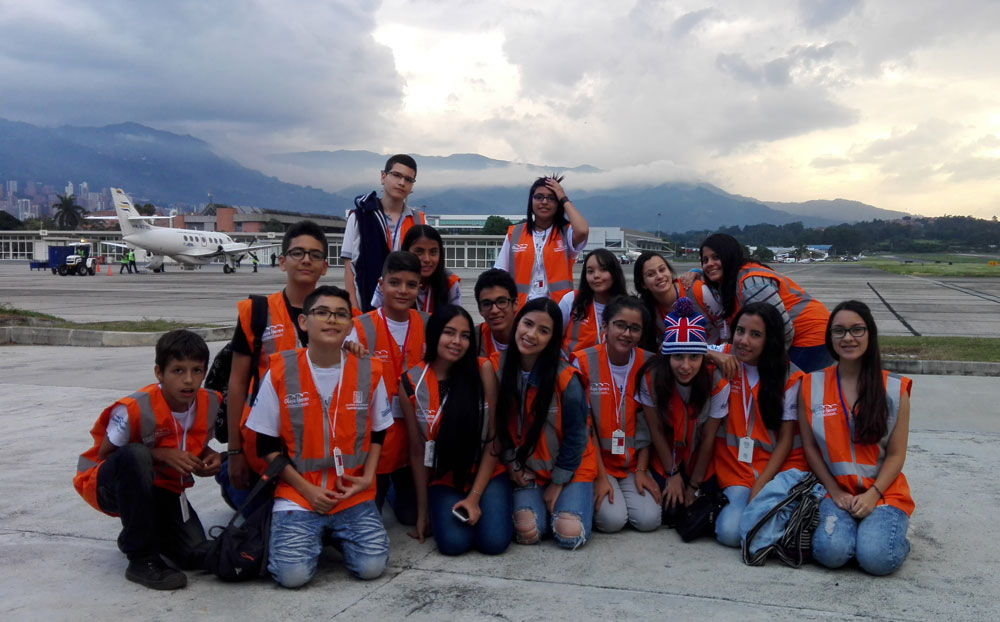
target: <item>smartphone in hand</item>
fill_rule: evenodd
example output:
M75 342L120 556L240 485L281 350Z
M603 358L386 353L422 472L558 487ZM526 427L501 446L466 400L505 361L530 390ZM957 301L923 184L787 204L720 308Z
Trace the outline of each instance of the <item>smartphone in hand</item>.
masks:
M465 508L462 507L452 508L452 515L459 520L464 523L468 523L470 518Z

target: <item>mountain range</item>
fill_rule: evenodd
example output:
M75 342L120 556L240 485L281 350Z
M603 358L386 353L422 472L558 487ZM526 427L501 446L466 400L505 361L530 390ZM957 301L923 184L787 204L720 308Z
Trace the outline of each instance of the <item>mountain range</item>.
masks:
M122 187L135 197L161 205L206 203L209 192L217 203L343 216L354 196L374 189L387 155L366 151L337 150L274 154L261 161L271 176L216 153L210 144L192 136L175 134L132 123L95 127L66 126L49 128L0 119L0 180L16 179L61 185L63 180L87 181L91 188ZM807 226L822 226L872 219L894 220L908 214L843 199L809 201L802 203L767 202L732 194L704 182L670 182L644 185L630 184L596 189L598 184L586 182L607 172L591 166L565 167L507 162L475 154L456 154L448 156L416 156L420 174L411 202L433 213L518 215L527 211L527 187L535 177L556 172L566 175L565 187L584 217L594 226L617 226L650 231L681 231L717 228L722 225L779 224L800 221Z

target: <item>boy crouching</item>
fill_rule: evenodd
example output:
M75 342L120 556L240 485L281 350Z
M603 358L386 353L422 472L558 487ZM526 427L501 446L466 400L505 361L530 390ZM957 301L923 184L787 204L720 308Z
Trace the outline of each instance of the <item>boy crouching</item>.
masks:
M202 524L187 499L185 489L193 485L193 475L208 477L218 472L221 462L219 454L207 446L221 398L218 393L201 388L209 360L209 350L203 339L190 331L176 330L163 335L156 344L154 373L158 381L118 400L102 412L91 431L94 445L80 456L73 486L87 502L101 512L120 517L123 527L118 539L118 547L128 558L127 579L153 589L170 590L182 588L187 584L186 574L167 565L160 556L165 556L182 569L201 569L207 541Z
M308 348L274 353L246 425L257 433L257 453L269 462L285 451L292 463L281 471L272 516L268 570L279 584L286 587L298 587L313 579L325 535L341 551L348 571L357 578L374 579L384 572L388 559L389 540L374 502L376 489L373 482L387 428L393 424L380 361L370 358L360 359L340 349L352 328L352 309L347 291L331 286L321 286L307 296L298 322L308 335Z

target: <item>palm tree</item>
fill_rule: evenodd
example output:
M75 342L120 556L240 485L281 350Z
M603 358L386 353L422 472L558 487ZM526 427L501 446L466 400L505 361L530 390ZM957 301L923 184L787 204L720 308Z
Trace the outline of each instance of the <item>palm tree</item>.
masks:
M67 196L57 195L58 202L52 205L55 212L54 221L57 228L64 230L76 230L87 210L75 203L75 195L70 194Z

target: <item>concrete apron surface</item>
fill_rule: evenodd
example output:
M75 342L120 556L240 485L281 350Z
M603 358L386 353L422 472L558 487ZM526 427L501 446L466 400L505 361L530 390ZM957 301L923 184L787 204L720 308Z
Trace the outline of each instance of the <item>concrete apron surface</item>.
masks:
M431 540L419 545L385 510L391 542L390 566L384 576L368 583L349 578L333 548L326 550L315 580L303 589L286 591L267 579L247 584L225 584L204 573L190 573L187 589L163 594L125 581L126 558L115 547L121 523L92 509L74 492L71 482L78 455L90 445L89 430L100 411L114 400L153 381L153 347L97 348L7 346L0 350L0 418L12 441L0 456L0 618L7 620L64 619L127 619L176 620L289 619L540 620L643 619L754 620L997 620L1000 614L997 596L1000 525L997 520L1000 419L997 414L1000 378L915 376L911 428L905 470L917 505L908 530L913 550L901 569L891 577L873 578L855 567L832 571L810 565L796 571L774 560L756 568L743 565L738 552L707 539L684 545L672 530L599 534L575 553L559 549L549 540L538 546L513 545L503 556L487 557L473 552L453 559L438 554ZM230 516L212 480L199 480L189 495L205 526L225 523Z

